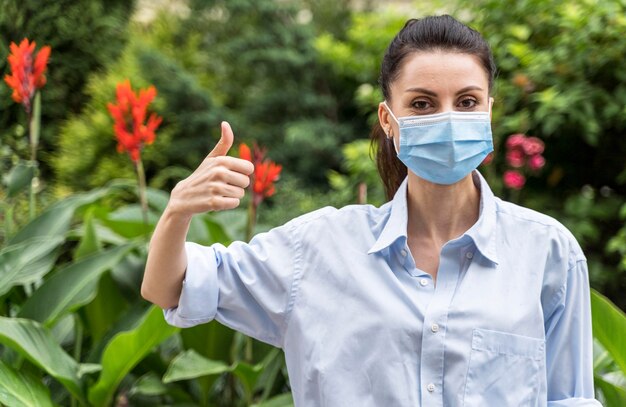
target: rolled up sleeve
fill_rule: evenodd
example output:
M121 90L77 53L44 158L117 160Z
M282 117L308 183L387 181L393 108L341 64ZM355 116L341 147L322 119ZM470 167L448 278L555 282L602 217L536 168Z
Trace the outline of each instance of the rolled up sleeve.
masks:
M188 327L207 322L214 319L225 325L264 342L281 347L285 328L285 321L293 303L294 290L298 277L296 263L296 243L292 232L293 225L288 224L257 235L248 243L236 241L227 247L221 244L215 244L209 247L187 242L186 249L188 265L178 306L164 311L166 322L179 327Z
M218 304L218 292L217 263L215 254L211 247L204 247L191 242L186 242L185 247L188 263L178 306L174 308L164 310L165 319L170 324L178 327L185 328L193 326L213 320L216 316Z
M602 406L594 397L591 313L588 274L586 261L578 259L568 271L567 280L560 290L556 304L550 317L546 322L548 398L548 407L581 407Z

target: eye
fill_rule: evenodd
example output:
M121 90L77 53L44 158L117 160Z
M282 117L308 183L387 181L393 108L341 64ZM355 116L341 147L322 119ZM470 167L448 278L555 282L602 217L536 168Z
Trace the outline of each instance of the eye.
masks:
M473 109L478 103L478 102L475 98L471 97L464 97L458 104L458 106L463 109Z
M432 105L429 100L421 99L416 99L418 100L414 100L411 104L412 108L418 111L423 111L428 109L432 107Z

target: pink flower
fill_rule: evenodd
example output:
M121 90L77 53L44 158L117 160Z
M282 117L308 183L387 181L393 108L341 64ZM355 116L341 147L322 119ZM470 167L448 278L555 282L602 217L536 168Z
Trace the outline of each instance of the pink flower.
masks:
M535 154L528 159L528 166L530 169L535 171L541 169L545 164L545 158L540 154Z
M506 157L507 162L510 166L515 168L519 168L523 166L525 161L525 155L523 151L519 149L514 149L507 152Z
M509 170L504 173L503 177L503 181L505 186L510 189L521 190L524 185L526 180L524 176L519 172L515 170Z
M536 137L530 137L525 139L522 145L523 150L527 155L531 156L543 153L545 147L543 141Z
M518 133L517 134L513 134L509 136L506 142L506 145L507 149L514 149L523 145L526 138L524 134Z

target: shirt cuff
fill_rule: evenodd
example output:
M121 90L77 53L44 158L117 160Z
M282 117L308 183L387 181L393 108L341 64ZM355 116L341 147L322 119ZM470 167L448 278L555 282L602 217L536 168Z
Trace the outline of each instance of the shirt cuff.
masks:
M199 245L188 241L185 245L187 260L187 267L178 306L164 310L165 320L171 325L182 328L190 327L213 320L217 312L219 290L217 276L217 266L216 255L213 248Z

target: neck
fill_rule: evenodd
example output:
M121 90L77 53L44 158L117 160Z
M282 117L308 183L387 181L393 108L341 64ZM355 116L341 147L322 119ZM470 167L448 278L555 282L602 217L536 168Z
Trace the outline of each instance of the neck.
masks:
M408 194L407 198L408 212L408 228L407 232L410 238L426 239L441 245L462 235L477 221L479 216L480 196L479 190L474 184L471 174L454 185L440 185L431 183L420 178L409 171L408 180Z

